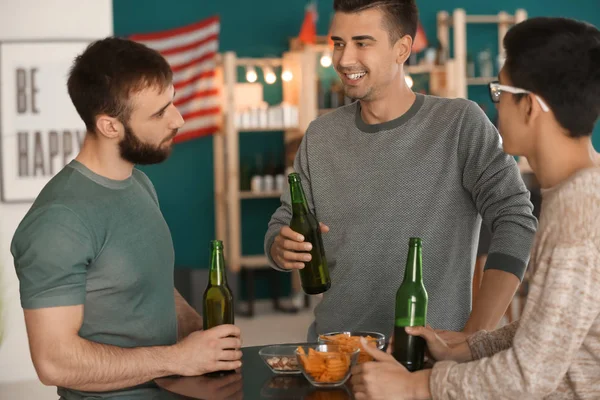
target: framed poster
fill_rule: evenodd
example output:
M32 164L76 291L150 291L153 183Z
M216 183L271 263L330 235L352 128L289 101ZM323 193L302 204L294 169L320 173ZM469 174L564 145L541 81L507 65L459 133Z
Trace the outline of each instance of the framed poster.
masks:
M0 41L0 200L5 203L32 202L49 180L77 155L84 139L86 130L69 97L66 85L68 74L75 57L84 51L90 40L57 40L53 41Z

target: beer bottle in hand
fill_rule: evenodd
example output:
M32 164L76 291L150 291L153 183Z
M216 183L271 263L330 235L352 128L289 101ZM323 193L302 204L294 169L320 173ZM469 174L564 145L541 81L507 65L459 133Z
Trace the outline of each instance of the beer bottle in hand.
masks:
M288 177L290 188L292 207L292 218L290 224L290 228L294 231L304 236L305 241L312 243L312 248L310 252L312 258L309 262L304 262L305 267L299 271L304 292L311 295L322 293L328 290L331 286L331 282L323 245L319 224L315 216L310 212L302 185L300 177L298 173L290 173Z
M226 324L234 324L234 309L232 293L227 283L225 271L225 265L223 251L223 243L219 240L214 240L209 244L211 245L210 258L209 281L203 296L203 329L207 330L219 325Z
M423 369L426 342L422 337L408 335L404 328L408 326L425 326L428 301L428 296L423 283L422 274L422 242L420 238L409 238L409 249L403 281L396 294L395 319L393 350L393 357L410 371L417 371Z

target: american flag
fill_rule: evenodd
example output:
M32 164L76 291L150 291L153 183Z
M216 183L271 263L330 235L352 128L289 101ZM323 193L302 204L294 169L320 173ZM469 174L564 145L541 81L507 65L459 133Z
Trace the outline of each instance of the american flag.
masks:
M216 80L216 67L220 24L219 17L215 16L190 25L158 32L130 35L130 39L141 43L160 52L166 59L170 65L173 72L173 83L177 94L174 103L184 118L185 123L176 136L173 142L179 142L214 133L219 130L219 121L221 112L219 91Z

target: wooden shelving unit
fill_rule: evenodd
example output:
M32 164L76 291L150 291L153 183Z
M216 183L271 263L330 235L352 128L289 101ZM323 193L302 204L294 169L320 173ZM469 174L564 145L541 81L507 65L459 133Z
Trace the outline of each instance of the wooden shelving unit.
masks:
M449 49L450 28L453 28L453 41L454 53L452 57L452 72L450 81L452 96L448 96L468 98L468 86L473 85L486 85L497 78L494 77L467 77L466 64L467 66L467 24L497 24L498 32L498 46L499 52L503 55L504 50L502 43L503 39L511 25L524 21L527 17L527 12L523 9L516 10L515 14L511 15L505 12L500 12L496 15L467 15L464 9L458 8L453 11L452 15L445 11L442 11L437 14L437 26L438 38L443 48Z

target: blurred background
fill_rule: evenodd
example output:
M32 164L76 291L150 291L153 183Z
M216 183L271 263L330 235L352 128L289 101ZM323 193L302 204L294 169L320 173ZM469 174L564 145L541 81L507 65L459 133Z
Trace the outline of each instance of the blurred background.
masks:
M130 37L168 54L168 50L189 44L185 64L178 65L178 99L187 124L178 137L171 157L162 164L140 168L150 177L158 193L161 209L172 233L176 256L176 286L189 302L200 310L207 274L210 239L224 239L229 282L236 300L236 320L243 330L245 345L303 341L318 297L308 298L301 293L297 275L276 272L268 266L263 251L263 240L270 217L279 204L279 198L304 130L313 119L353 100L344 96L331 62L331 47L327 38L334 0L256 0L251 2L239 0L210 1L186 0L0 0L0 173L0 398L56 398L55 388L44 388L37 380L30 357L9 244L15 229L41 188L62 166L76 155L85 131L66 94L65 77L70 62L90 41L110 35ZM600 27L600 3L596 0L553 2L538 0L416 0L420 11L420 24L406 79L415 91L445 97L466 97L478 103L494 123L497 113L489 98L487 84L495 78L503 61L500 40L513 23L535 16L560 16L581 19ZM537 189L525 159L518 161L535 203ZM19 88L39 94L38 104L19 100ZM522 303L517 300L506 320L517 318ZM600 128L597 124L592 141L600 150ZM485 257L485 239L479 253ZM265 334L262 326L274 327Z

